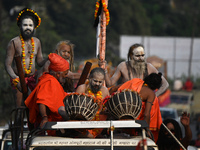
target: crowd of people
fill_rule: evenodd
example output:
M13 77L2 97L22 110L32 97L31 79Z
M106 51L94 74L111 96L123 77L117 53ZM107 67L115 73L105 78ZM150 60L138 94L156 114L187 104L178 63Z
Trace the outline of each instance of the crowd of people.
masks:
M189 127L189 114L185 113L182 115L181 122L185 128L185 132L186 134L184 138L176 132L180 132L177 123L171 120L162 121L157 97L167 89L169 85L167 81L163 76L154 66L146 62L144 48L142 44L135 44L130 47L128 54L127 60L120 63L112 77L108 76L106 68L102 68L98 67L93 69L88 76L88 81L74 89L73 80L79 80L82 74L74 72L74 54L73 50L74 46L69 40L63 40L58 43L54 52L48 55L48 59L43 58L40 40L35 37L33 37L35 29L41 24L41 19L37 13L33 10L25 8L19 14L17 21L20 31L20 35L12 39L8 44L5 64L5 68L9 75L10 79L16 98L16 107L26 106L29 111L29 121L32 126L29 126L30 130L37 128L42 128L46 122L53 121L68 121L70 117L65 114L65 106L63 100L69 93L74 92L81 94L84 93L92 96L98 99L99 108L93 120L105 120L110 119L104 104L103 103L105 98L111 96L112 93L117 91L119 92L124 89L130 89L139 93L142 100L142 107L141 112L137 119L140 120L145 120L148 124L150 130L153 134L155 142L157 142L159 149L169 149L165 142L171 142L170 146L177 145L177 149L181 148L170 138L167 140L161 139L169 137L162 125L163 122L181 142L186 148L191 138L191 131ZM28 86L28 97L23 97L20 74L25 77L25 81ZM87 137L101 137L102 130L92 129L87 131ZM19 70L15 58L20 56L21 60L22 71ZM106 66L106 61L100 61L98 64ZM121 78L123 82L117 86L117 82ZM54 135L57 133L48 131L48 135ZM36 72L36 64L42 68L37 71Z

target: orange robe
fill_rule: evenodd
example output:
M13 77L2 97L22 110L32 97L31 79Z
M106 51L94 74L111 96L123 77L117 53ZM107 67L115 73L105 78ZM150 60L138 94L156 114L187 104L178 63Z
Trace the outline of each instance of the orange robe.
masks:
M154 134L154 138L156 142L157 141L158 133L159 128L160 130L160 126L162 123L162 117L160 111L158 100L158 99L156 96L155 99L151 108L150 117L150 123L149 128L152 132ZM118 91L120 91L124 89L131 89L138 92L139 93L143 85L144 81L138 78L135 78L131 80L126 82L121 86L119 87ZM146 102L144 102L146 101L142 102L142 109L138 117L137 116L137 120L143 120L144 117L143 116L145 110L145 106Z
M92 120L93 121L105 121L107 119L107 115L103 114L100 113L99 115L99 110L96 115ZM87 131L89 132L93 135L93 139L94 138L99 135L100 135L103 130L104 129L99 128L101 129L98 128L96 129L92 129Z
M49 108L50 112L48 115L48 121L59 121L63 120L61 116L60 116L58 112L58 108L61 106L64 106L63 100L67 94L68 93L64 92L63 88L57 79L51 75L47 73L44 73L39 79L39 81L37 85L25 101L25 105L29 108L29 119L30 123L34 124L37 126L38 126L42 119L39 113L39 109L38 104L43 104L47 106Z

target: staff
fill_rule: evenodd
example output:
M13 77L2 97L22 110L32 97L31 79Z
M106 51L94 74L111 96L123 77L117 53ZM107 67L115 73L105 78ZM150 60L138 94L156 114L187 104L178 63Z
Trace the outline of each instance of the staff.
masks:
M107 8L108 4L108 0L99 0L96 2L95 19L95 23L99 22L98 23L97 28L97 41L96 54L99 54L99 59L101 62L105 60L105 55L106 39L106 27L109 23L110 19L109 14L109 12ZM102 65L102 66L99 67L104 68L106 67Z

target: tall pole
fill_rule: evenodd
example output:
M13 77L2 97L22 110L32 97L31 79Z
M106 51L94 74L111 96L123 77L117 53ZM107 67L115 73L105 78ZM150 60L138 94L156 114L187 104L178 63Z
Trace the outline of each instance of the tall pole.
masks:
M106 27L107 23L106 12L104 11L105 9L106 8L102 7L102 9L100 17L100 27L99 42L99 59L101 62L105 61L105 57L106 43ZM108 6L108 0L103 0L102 2L103 7L105 5ZM100 66L101 68L105 68L105 66L103 65Z
M192 35L190 49L189 62L188 72L188 76L190 79L191 75L191 72L192 62L193 48L194 38Z
M175 74L176 68L176 38L174 38L174 45L173 43L174 47L174 51L173 62L173 78L175 81L176 77L175 75L176 73Z
M2 0L0 0L0 17L2 16L3 9L2 11L3 8L2 5ZM0 33L3 33L2 32L2 18L1 18L0 19ZM2 35L0 34L0 45L2 45Z
M194 39L195 25L195 21L196 17L194 13L193 18L193 26L192 31L191 42L190 47L189 60L188 72L188 76L190 79L191 75L191 71L192 63L193 49Z

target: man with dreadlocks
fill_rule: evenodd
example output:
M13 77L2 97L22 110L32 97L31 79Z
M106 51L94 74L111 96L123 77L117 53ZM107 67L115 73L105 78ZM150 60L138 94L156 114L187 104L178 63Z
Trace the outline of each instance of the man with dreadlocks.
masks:
M180 145L178 143L177 140L182 144L185 148L186 150L192 138L192 132L190 126L190 114L186 113L188 112L183 112L183 113L180 120L182 125L183 125L185 130L185 134L184 138L182 138L182 134L180 125L179 124L176 120L168 118L163 121L163 123L164 125L161 125L160 129L157 143L159 150L180 150L182 149ZM165 125L166 126L176 138L177 139L176 141L172 136L167 130L164 126Z
M145 77L152 73L158 73L158 71L152 64L148 63L145 62L145 54L143 45L139 44L135 44L131 46L128 53L128 61L124 61L119 64L115 72L111 78L108 75L106 69L105 72L106 74L105 79L107 87L110 87L114 85L120 78L121 76L122 80L122 83L124 83L134 78L139 78L143 80ZM169 85L165 78L162 75L162 84L161 86L156 93L156 96L158 96L164 92L168 87ZM99 62L102 63L106 63L104 62Z
M73 44L68 40L64 40L57 43L56 48L55 53L56 53L69 62L70 66L70 69L66 77L66 81L64 85L63 86L64 90L67 92L72 92L74 91L74 87L72 79L73 80L78 80L80 77L80 73L73 73L74 69L74 53L73 48L74 50L74 44ZM49 68L50 61L47 61L42 69L41 71L40 69L40 74L41 76L43 72L47 72L49 71L48 66Z

